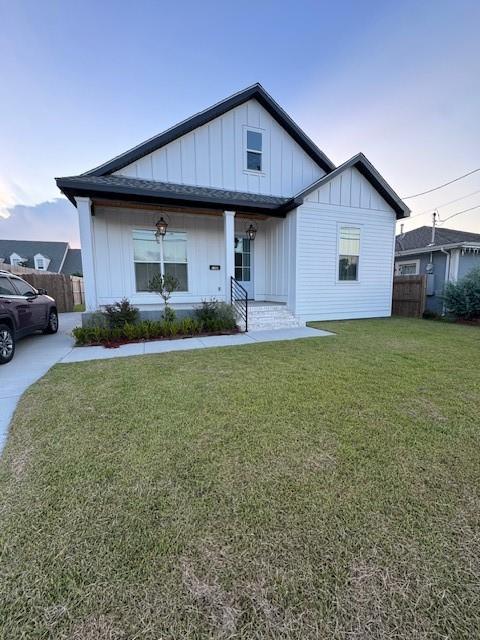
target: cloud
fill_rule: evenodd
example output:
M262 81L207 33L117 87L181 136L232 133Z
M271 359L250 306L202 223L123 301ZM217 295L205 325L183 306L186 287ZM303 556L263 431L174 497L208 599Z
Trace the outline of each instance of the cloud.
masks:
M33 206L21 204L5 208L4 214L0 216L0 239L63 241L69 241L72 247L80 247L79 241L78 224L76 210L70 202L64 198L58 198L51 201L42 202Z

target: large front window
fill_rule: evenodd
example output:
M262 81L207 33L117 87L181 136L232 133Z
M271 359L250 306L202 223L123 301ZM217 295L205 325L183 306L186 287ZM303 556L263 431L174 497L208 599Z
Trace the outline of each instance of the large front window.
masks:
M358 276L360 249L360 228L347 226L341 226L339 233L339 248L338 279L341 281L358 281Z
M149 292L149 284L155 274L170 275L174 276L179 282L179 291L188 291L187 248L187 234L183 232L170 231L157 243L154 230L134 230L133 235L136 290L140 292Z

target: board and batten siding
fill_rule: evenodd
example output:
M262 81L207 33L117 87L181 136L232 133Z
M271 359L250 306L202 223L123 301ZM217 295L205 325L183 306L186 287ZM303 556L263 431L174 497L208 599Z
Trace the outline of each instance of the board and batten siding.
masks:
M296 209L287 215L286 219L273 219L265 223L265 257L266 261L265 276L265 298L271 301L287 303L289 307L293 309L295 278L295 257Z
M328 184L310 195L303 205L297 209L297 236L296 287L295 314L303 320L327 320L391 316L391 309L396 215L392 209L356 169L346 171ZM359 227L361 233L358 281L338 281L338 254L339 232L342 225Z
M112 208L97 206L93 220L94 228L94 255L96 278L97 299L99 307L110 304L125 297L141 308L153 308L160 305L161 299L157 294L145 292L136 292L133 247L133 229L153 229L158 216L155 212L116 207ZM223 217L193 214L169 213L169 230L187 232L188 292L174 292L170 302L178 304L196 304L214 297L219 300L225 300L225 258L224 225ZM257 236L253 245L254 254L253 259L255 298L260 300L265 298L266 240L266 221L259 221ZM249 222L245 219L235 218L235 235L244 235ZM210 270L210 265L220 265L220 270Z
M256 100L252 99L219 117L119 170L116 174L131 177L199 186L208 186L238 191L291 197L326 174ZM263 132L263 164L261 173L246 170L245 130L248 126Z

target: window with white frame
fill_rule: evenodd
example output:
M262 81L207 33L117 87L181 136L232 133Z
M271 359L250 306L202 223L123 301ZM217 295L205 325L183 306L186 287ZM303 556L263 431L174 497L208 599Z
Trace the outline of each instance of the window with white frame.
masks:
M338 246L339 250L338 261L338 281L358 281L359 269L360 245L360 238L361 232L360 228L351 226L341 226L339 229L339 241Z
M34 259L35 269L40 270L46 270L47 268L47 260L43 255L39 254L38 254L34 256Z
M28 261L19 255L13 252L10 256L10 264L14 266L23 266Z
M412 261L404 261L396 263L396 269L397 275L419 275L419 260L414 260Z
M263 143L262 132L248 129L246 131L246 169L249 171L255 171L262 172L263 162Z
M148 292L150 282L155 274L170 275L175 277L179 283L179 291L188 291L187 236L186 232L168 231L159 244L156 240L154 230L133 230L135 279L137 292Z

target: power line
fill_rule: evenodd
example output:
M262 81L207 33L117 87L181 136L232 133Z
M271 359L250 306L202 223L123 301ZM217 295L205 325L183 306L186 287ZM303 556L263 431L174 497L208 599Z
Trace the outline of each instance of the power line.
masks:
M434 213L432 212L436 210L455 203L468 198L479 193L480 193L480 189L472 192L468 194L455 199L437 206L436 207L432 207L421 212L417 213L409 218L412 218L429 213Z
M480 204L466 209L453 213L455 214L452 214L443 220L440 221L439 224L442 224L448 220L458 215L480 208Z
M465 174L431 189L413 195L407 196L402 198L403 200L418 197L433 192L451 184L471 175L476 172L480 171L480 167Z
M424 215L430 214L434 212L436 208L432 208L427 211L424 211L420 213L408 217L408 220L411 220L417 217Z

